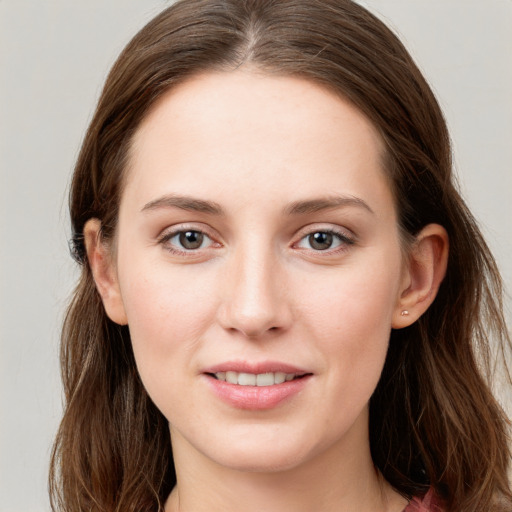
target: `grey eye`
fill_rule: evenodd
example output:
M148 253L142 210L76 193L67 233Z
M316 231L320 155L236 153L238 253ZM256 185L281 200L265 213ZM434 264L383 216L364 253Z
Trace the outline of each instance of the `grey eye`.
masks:
M319 233L313 233L308 236L308 241L310 246L314 249L318 251L324 251L331 248L333 240L333 237L331 233L317 232Z
M183 231L185 232L180 232L177 236L180 244L184 249L191 250L197 249L201 247L203 243L204 239L204 234L198 231Z
M316 231L305 236L299 241L298 247L299 247L316 251L325 251L329 249L337 248L345 242L345 238L338 234L327 231Z
M354 242L345 236L331 231L315 231L303 237L298 243L298 247L315 251L326 251L329 249L335 249L343 245L350 245Z
M182 250L191 251L204 248L211 244L212 240L203 232L195 230L182 230L184 231L175 232L175 234L168 236L166 241L169 245Z
M334 238L333 234L328 232L316 232L307 236L308 242L311 248L315 250L326 250L331 248L333 244Z

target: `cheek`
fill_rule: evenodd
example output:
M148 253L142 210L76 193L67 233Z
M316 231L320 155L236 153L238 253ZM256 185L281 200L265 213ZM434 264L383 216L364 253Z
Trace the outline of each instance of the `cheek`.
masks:
M391 317L397 302L399 291L400 268L381 268L374 266L364 266L357 264L334 270L329 276L321 280L314 276L307 280L301 279L301 285L303 289L301 294L304 298L302 305L318 318L318 328L327 330L335 334L347 335L353 330L365 329L372 330L384 325L387 327L391 325Z
M139 370L143 379L148 375L156 375L155 371L165 360L180 361L195 346L214 317L215 311L213 294L206 294L205 290L211 289L207 275L201 275L191 266L181 267L177 273L170 265L141 265L137 267L142 270L137 273L127 271L124 275L129 275L130 279L125 282L121 281L121 289L131 335L133 349Z
M333 377L345 381L360 382L367 379L370 385L376 385L386 356L391 328L392 317L399 294L400 265L379 265L378 260L372 264L364 265L349 265L332 273L330 279L323 280L323 286L319 288L318 283L303 281L303 299L302 307L310 328L313 332L312 337L318 341L331 369Z

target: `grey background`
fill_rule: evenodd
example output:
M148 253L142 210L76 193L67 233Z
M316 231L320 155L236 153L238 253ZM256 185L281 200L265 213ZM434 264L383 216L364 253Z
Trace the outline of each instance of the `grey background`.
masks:
M62 313L78 273L67 254L68 225L66 199L71 170L105 76L115 57L137 29L170 2L162 0L92 0L77 2L66 0L0 0L0 512L36 512L49 510L46 487L46 475L51 444L61 413L61 394L58 364L58 339ZM381 15L401 36L436 91L446 114L454 142L455 158L463 192L482 227L502 269L508 290L512 289L512 174L510 170L512 159L512 0L369 0L362 3Z

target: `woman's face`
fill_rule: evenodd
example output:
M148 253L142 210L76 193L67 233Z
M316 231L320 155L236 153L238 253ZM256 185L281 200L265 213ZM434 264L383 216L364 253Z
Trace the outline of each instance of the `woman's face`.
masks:
M399 314L401 293L407 285L392 194L382 167L383 144L370 122L350 104L307 80L287 77L270 77L248 70L200 75L173 89L162 98L137 131L120 208L116 258L116 276L123 314L115 320L128 322L139 372L151 398L169 421L174 445L180 450L232 468L261 471L291 468L323 454L341 451L350 458L368 447L368 401L377 384L385 359L391 327Z

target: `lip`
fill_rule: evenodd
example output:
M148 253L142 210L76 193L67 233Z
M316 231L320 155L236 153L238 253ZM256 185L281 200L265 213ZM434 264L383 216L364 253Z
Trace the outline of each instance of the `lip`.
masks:
M257 362L231 361L212 366L205 369L203 374L209 387L213 394L232 407L245 410L267 410L272 409L289 400L301 392L311 379L312 373L295 366L279 362ZM294 373L301 376L300 378L269 386L243 386L215 379L213 373L231 371L257 374L273 372Z
M286 363L274 361L251 362L235 360L221 363L204 369L203 368L202 373L213 373L230 371L234 371L238 373L250 373L257 374L273 372L294 373L300 375L304 375L312 372L303 369Z

